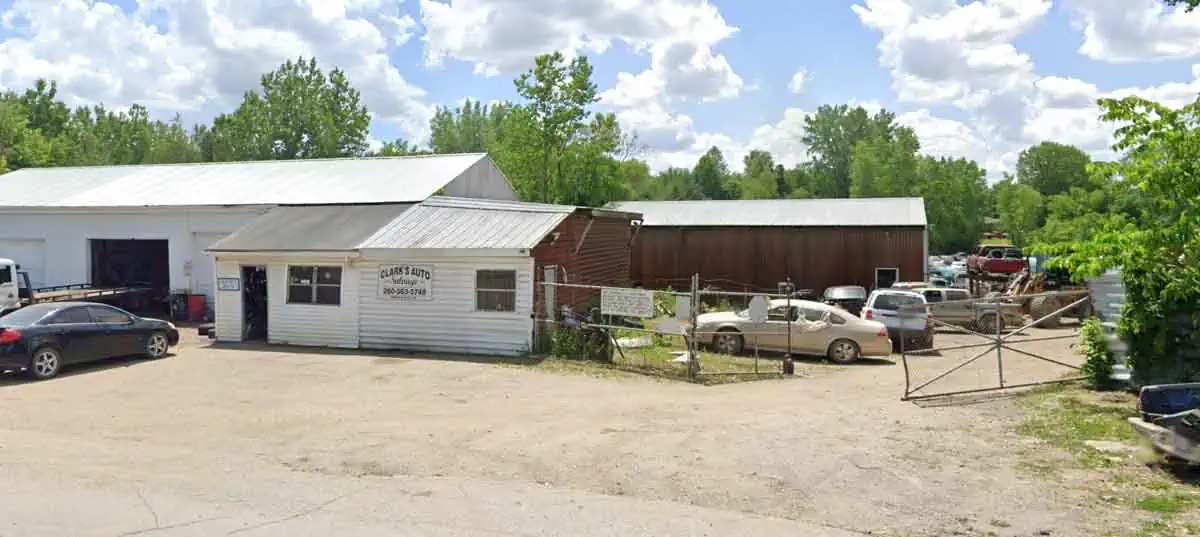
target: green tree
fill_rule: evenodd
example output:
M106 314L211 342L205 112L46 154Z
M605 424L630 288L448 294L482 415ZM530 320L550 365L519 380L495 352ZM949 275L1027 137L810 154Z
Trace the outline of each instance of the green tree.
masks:
M897 127L889 134L874 134L865 139L858 141L852 154L849 196L854 197L897 197L910 195L915 181L919 143L914 132L906 127Z
M702 155L692 171L692 177L695 182L700 195L704 199L711 199L715 200L726 199L729 186L730 173L725 159L720 149L714 146Z
M760 150L752 150L743 158L744 170L740 180L736 184L737 195L732 197L743 199L776 199L785 197L790 192L782 168L776 166L773 156L769 152Z
M924 198L927 216L931 251L945 253L963 251L975 245L984 231L984 218L988 213L988 189L986 181L986 172L973 161L961 158L955 159L921 156L917 163L917 183L913 193Z
M1101 99L1102 119L1120 124L1113 149L1125 156L1117 162L1095 165L1096 180L1117 183L1119 191L1136 192L1136 200L1113 212L1079 241L1038 245L1037 250L1058 256L1050 263L1067 267L1076 277L1095 276L1110 268L1120 268L1127 299L1118 327L1128 344L1135 383L1200 381L1200 358L1194 351L1200 347L1200 167L1200 101L1175 109L1136 96L1118 100Z
M432 152L422 149L407 140L400 138L395 139L395 140L384 142L379 149L369 152L367 156L376 157L407 156L427 154Z
M528 101L526 107L540 140L538 146L541 150L540 166L541 186L541 201L552 202L552 185L562 177L561 160L567 146L586 125L586 120L590 114L590 106L598 100L596 84L591 80L593 69L587 56L578 56L568 63L560 52L538 56L532 69L521 75L514 81L518 94Z
M1172 6L1181 7L1190 12L1200 6L1200 0L1164 0L1167 5Z
M308 60L301 58L296 61L287 61L274 71L262 76L260 92L247 92L235 113L218 115L213 124L214 148L211 156L216 160L273 160L341 157L362 155L368 147L369 112L361 103L359 91L353 88L342 71L335 69L326 74L320 68L315 58Z
M811 194L816 197L831 197L842 198L850 196L853 153L859 142L875 136L891 138L895 132L894 114L883 109L872 115L863 108L844 105L833 106L821 105L816 112L805 117L805 132L801 139L807 146L812 161Z
M995 185L995 194L996 212L1001 230L1007 233L1014 244L1023 245L1028 237L1037 230L1043 217L1043 197L1035 188L1023 183L1014 183L1009 178Z
M1091 159L1086 153L1074 146L1052 142L1042 142L1021 152L1017 165L1017 180L1032 187L1044 196L1051 196L1064 193L1075 187L1084 187L1089 184L1088 169Z

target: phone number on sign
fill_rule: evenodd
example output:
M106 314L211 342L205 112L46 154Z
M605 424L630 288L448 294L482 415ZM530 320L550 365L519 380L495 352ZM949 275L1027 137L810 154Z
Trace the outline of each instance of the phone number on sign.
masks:
M422 288L385 288L383 290L383 295L387 297L425 297L429 295L429 290Z

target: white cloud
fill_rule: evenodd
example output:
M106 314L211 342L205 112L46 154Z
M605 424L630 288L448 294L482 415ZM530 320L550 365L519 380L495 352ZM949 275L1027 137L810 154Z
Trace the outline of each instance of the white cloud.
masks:
M236 106L244 92L258 87L260 75L297 56L316 56L324 68L340 67L362 92L364 102L378 120L398 125L406 137L421 138L427 133L430 109L423 101L426 92L409 84L390 62L388 51L409 39L416 21L400 12L395 0L282 0L270 3L223 0L143 0L133 15L112 4L90 0L17 0L0 16L0 20L14 37L0 43L0 87L16 89L30 86L37 77L58 80L61 94L72 104L104 103L118 107L141 102L156 112L194 114L199 121Z
M790 80L788 86L789 91L794 94L799 94L803 92L808 81L809 77L808 71L804 69L801 69L795 73Z
M1092 59L1111 62L1128 62L1177 58L1189 58L1200 55L1200 11L1168 10L1161 0L1067 0L1076 24L1082 30L1083 40L1078 52Z

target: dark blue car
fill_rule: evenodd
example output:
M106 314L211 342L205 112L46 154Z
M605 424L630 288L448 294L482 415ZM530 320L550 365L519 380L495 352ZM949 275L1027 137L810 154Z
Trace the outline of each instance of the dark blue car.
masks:
M25 370L32 378L40 380L55 377L63 366L114 357L140 355L152 358L166 357L169 347L178 343L180 333L171 322L137 316L118 308L103 304L82 302L59 302L31 305L0 317L0 370Z

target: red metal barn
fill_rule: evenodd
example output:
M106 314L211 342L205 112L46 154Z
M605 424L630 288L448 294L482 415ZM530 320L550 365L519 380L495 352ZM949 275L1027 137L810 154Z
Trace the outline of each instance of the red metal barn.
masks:
M579 208L559 224L532 252L535 263L535 311L540 319L545 317L544 283L546 267L555 267L555 280L560 283L600 286L628 286L632 281L630 272L631 244L640 215L624 211L589 208ZM598 290L563 286L556 286L556 304L581 308L598 299Z
M692 274L699 273L703 284L730 290L775 290L778 283L790 277L798 288L820 293L827 287L841 285L860 285L870 289L901 281L920 281L927 277L928 239L925 209L922 198L865 198L859 199L775 200L718 200L650 202L620 202L609 205L612 209L643 214L643 221L633 240L630 269L633 281L649 288L686 288Z

